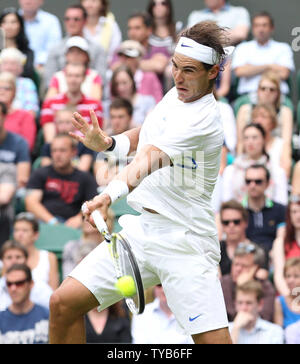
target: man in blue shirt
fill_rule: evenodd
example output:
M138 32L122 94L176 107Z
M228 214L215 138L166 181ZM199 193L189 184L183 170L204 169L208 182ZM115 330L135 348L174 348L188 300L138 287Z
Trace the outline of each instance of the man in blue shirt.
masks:
M57 44L62 39L62 32L60 23L57 17L54 15L41 9L44 2L43 0L19 0L20 12L24 19L25 29L30 44L30 48L34 51L34 63L37 68L42 68L46 62L49 49Z
M29 344L48 343L48 327L49 311L44 307L34 304L30 299L30 293L34 283L33 283L30 269L25 264L15 264L6 272L6 283L12 302L8 309L0 313L0 344Z

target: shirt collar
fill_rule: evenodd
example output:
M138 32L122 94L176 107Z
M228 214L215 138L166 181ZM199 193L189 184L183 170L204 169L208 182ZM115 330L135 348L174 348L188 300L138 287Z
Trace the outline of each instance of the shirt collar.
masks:
M266 197L265 198L265 204L263 208L272 208L274 205L274 203L270 198ZM248 199L248 195L245 195L245 196L242 201L242 204L244 208L249 208Z

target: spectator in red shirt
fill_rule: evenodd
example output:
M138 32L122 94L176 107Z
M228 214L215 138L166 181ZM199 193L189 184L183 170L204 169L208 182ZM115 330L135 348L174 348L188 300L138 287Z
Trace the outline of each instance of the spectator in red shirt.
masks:
M41 117L40 122L43 130L45 142L50 143L56 134L56 129L54 121L55 112L68 106L67 105L76 107L77 111L89 122L91 122L90 117L90 110L94 110L98 119L101 129L103 125L102 112L102 107L101 102L95 99L87 97L81 92L81 84L84 82L86 70L85 66L81 64L68 64L65 69L65 73L67 85L67 92L58 95L52 98L45 100L42 106Z
M4 123L4 128L8 131L15 133L23 137L27 141L30 151L32 151L35 143L36 133L36 125L35 120L32 114L28 111L21 109L14 109L12 105L15 98L16 92L16 79L14 75L8 72L2 72L0 75L0 101L4 103L8 110Z

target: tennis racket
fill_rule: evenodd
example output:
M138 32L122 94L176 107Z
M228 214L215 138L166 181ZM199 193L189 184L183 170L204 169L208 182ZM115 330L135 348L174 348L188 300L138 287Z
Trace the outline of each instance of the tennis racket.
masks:
M133 278L135 286L135 294L131 297L124 297L126 303L130 311L135 315L140 314L144 311L145 305L144 289L138 265L129 243L120 233L116 233L110 234L106 224L101 214L97 209L91 213L97 228L104 238L107 244L114 266L116 275L116 281L123 276L130 276ZM82 210L86 209L83 204Z

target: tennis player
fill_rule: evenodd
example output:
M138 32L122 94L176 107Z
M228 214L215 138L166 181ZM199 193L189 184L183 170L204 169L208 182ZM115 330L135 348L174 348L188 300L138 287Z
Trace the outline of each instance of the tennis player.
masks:
M214 84L226 55L223 30L213 22L202 22L183 32L175 50L173 58L173 74L175 85L146 119L141 129L134 129L110 138L99 128L95 115L91 112L93 123L90 127L79 114L75 114L73 123L83 136L73 136L95 151L109 151L123 157L136 150L136 155L131 163L122 170L100 195L87 203L86 217L92 222L91 212L97 208L106 219L108 207L119 198L128 195L127 200L130 205L141 212L140 216L124 215L119 221L123 229L122 234L129 241L138 263L145 288L161 283L171 309L184 332L192 336L195 343L231 343L222 289L218 277L218 265L220 258L220 249L211 202L211 197L218 174L223 140L223 134L218 107L212 92ZM105 243L100 245L80 263L52 296L50 306L50 343L85 343L84 314L98 305L102 310L121 299L115 288L114 268Z

